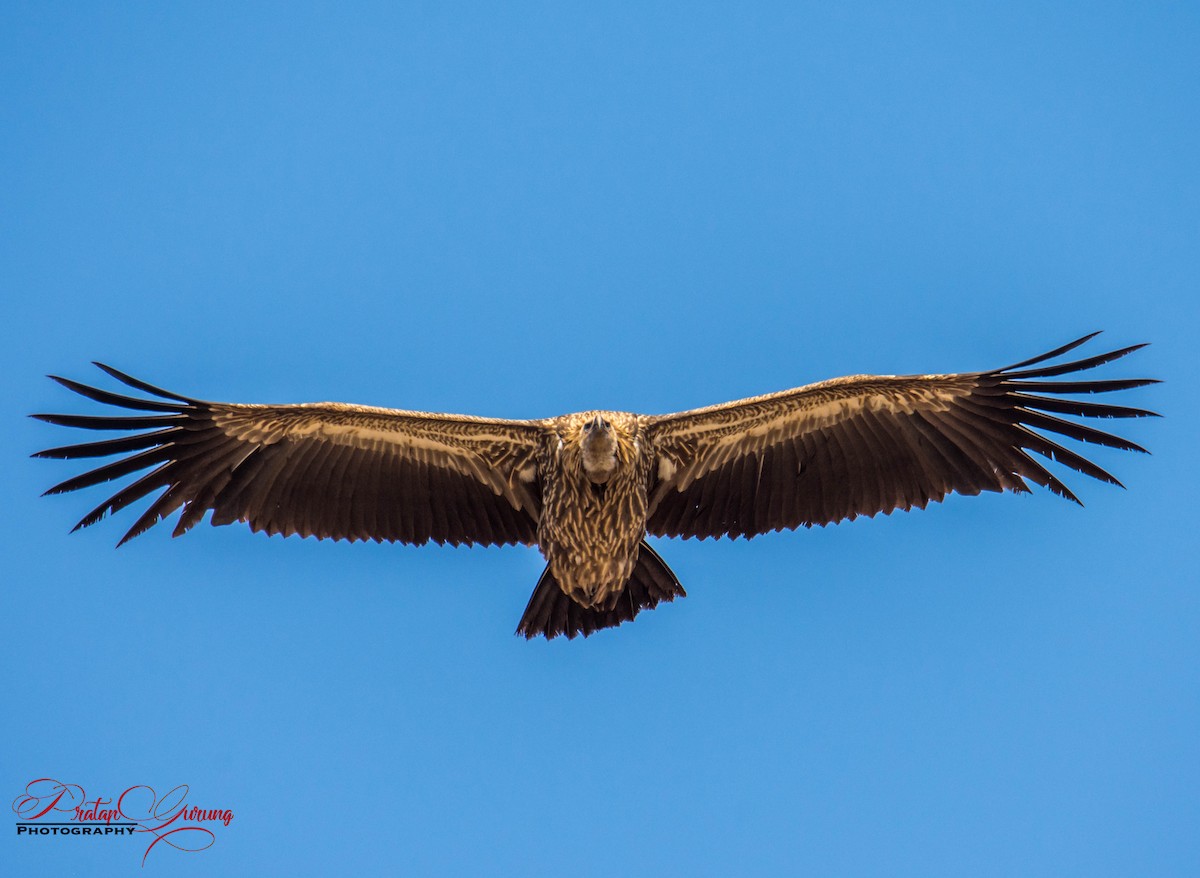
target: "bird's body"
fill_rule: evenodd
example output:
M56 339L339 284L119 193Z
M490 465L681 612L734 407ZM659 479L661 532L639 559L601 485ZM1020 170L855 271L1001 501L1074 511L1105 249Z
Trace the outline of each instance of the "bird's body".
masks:
M96 401L143 413L133 416L36 415L61 426L122 432L118 438L51 449L36 456L70 458L127 455L55 486L48 493L71 491L150 469L80 520L80 528L162 489L121 542L182 509L174 534L181 535L211 511L213 525L244 521L255 531L354 540L538 545L548 563L517 630L527 637L590 634L685 593L673 574L647 542L646 536L745 536L924 506L952 492L1029 491L1026 479L1078 502L1066 485L1027 453L1031 451L1105 482L1120 483L1098 466L1043 433L1140 452L1135 443L1059 416L1129 418L1154 414L1145 410L1064 398L1141 387L1151 379L1046 381L1122 358L1142 345L1057 365L1040 365L1086 342L1091 335L1039 357L987 372L902 376L854 376L662 417L598 410L525 422L339 404L261 405L213 403L169 393L102 365L111 376L153 397L128 397L56 377L61 384Z
M576 602L590 609L611 610L636 565L640 545L646 535L648 504L648 475L654 449L641 439L641 426L635 414L611 412L587 412L554 419L538 461L542 493L542 509L538 529L538 544L562 590ZM605 446L589 458L590 445ZM584 428L594 424L585 435Z

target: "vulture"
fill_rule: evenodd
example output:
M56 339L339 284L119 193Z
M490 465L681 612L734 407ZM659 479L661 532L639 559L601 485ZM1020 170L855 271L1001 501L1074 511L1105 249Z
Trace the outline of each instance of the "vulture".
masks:
M1114 476L1061 442L1071 440L1144 453L1140 445L1073 419L1153 417L1149 410L1071 398L1142 387L1155 379L1083 379L1076 374L1124 357L1144 344L1063 362L1060 358L1096 337L1096 332L1034 358L990 371L902 376L855 375L675 414L650 416L616 411L589 411L539 420L509 420L332 403L272 405L211 402L166 391L103 364L94 365L141 395L131 396L49 375L57 384L122 413L32 415L52 425L116 433L116 437L50 448L35 458L117 458L48 489L48 495L88 488L146 470L79 520L76 530L158 492L118 545L179 510L173 536L187 532L210 511L213 526L245 521L254 532L418 544L537 545L547 562L516 631L525 638L589 635L686 593L647 537L744 537L923 507L952 493L1029 492L1031 482L1078 504L1077 496L1037 458L1047 458L1100 481L1121 485Z

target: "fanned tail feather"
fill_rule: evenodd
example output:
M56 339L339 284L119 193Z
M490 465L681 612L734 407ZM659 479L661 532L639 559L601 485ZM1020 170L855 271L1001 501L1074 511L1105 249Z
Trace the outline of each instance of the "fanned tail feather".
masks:
M565 634L570 640L580 634L586 637L600 629L614 627L631 620L643 609L652 609L662 602L669 602L687 595L674 574L659 555L644 541L640 544L638 560L633 573L613 608L609 610L597 610L584 607L566 595L547 567L541 576L515 632L529 640L540 635L549 639Z

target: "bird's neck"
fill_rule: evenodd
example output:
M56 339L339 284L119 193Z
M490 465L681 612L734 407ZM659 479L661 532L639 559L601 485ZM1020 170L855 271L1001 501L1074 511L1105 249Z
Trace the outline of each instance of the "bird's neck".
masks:
M582 461L584 473L590 481L596 484L604 484L609 480L617 468L618 464L616 441L611 435L602 435L594 438L588 437L582 444Z

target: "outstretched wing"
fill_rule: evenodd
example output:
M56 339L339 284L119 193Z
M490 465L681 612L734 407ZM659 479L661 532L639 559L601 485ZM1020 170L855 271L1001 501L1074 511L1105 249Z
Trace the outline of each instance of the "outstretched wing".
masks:
M123 457L52 487L47 494L75 491L155 467L94 508L75 527L85 527L161 489L160 493L121 540L121 544L182 507L174 535L185 533L211 509L213 525L244 521L255 531L338 539L466 544L534 543L541 499L534 476L536 451L542 430L539 422L507 421L326 403L297 405L250 405L207 402L164 391L97 363L110 376L155 398L134 398L51 376L56 382L94 401L139 412L134 416L42 414L32 416L59 426L123 432L119 438L53 448L33 455L45 458Z
M1060 365L1043 365L1094 338L1096 332L1041 356L994 371L945 375L845 377L779 393L645 420L658 454L651 489L649 533L662 536L745 536L924 506L953 492L972 495L985 491L1028 491L1027 479L1077 503L1075 495L1028 452L1033 452L1103 481L1120 484L1110 473L1048 437L1043 432L1126 450L1145 451L1134 443L1057 415L1093 418L1128 418L1154 415L1147 410L1061 398L1065 394L1095 394L1157 383L1150 379L1045 381L1113 361L1145 346L1139 345Z

